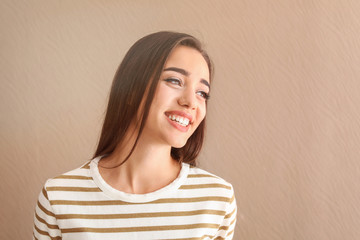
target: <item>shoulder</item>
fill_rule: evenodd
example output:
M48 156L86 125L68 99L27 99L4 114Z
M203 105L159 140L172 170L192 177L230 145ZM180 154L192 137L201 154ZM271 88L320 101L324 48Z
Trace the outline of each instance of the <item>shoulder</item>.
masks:
M90 160L79 167L70 171L64 173L55 177L51 178L46 181L45 186L44 186L46 190L49 188L53 187L62 186L73 185L74 182L78 184L83 181L86 180L92 180L92 178L90 172Z
M200 168L196 167L190 166L188 175L187 184L191 185L197 188L201 188L208 189L212 191L220 193L220 192L227 197L231 198L234 196L234 192L232 184L220 177L214 174Z
M229 187L232 187L231 183L230 183L219 176L218 176L203 169L196 167L191 166L190 165L188 178L203 179L204 179L207 181L215 183L223 184Z

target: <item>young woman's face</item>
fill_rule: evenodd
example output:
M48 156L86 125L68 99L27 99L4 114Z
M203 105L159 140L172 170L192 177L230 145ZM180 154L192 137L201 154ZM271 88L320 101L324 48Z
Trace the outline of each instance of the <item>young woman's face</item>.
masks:
M169 145L173 147L179 148L183 147L204 118L206 113L206 101L210 90L209 73L209 69L207 63L202 55L195 49L185 46L178 46L173 51L166 62L157 87L147 120L142 134L150 136L152 140L158 143Z

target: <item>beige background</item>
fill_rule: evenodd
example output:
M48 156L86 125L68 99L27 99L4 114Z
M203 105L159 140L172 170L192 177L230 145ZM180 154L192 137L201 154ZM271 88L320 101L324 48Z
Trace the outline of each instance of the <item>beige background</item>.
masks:
M74 168L91 158L97 142L111 82L116 69L128 48L139 38L154 31L167 30L183 31L195 35L205 43L215 63L216 73L208 113L208 129L205 147L200 159L200 166L223 177L234 185L238 204L238 217L235 239L294 239L299 240L360 239L360 165L359 161L360 115L360 1L328 0L278 0L274 1L256 0L174 0L170 1L124 0L1 0L0 25L0 69L1 89L0 100L1 202L0 229L1 239L31 239L33 211L39 191L46 179Z

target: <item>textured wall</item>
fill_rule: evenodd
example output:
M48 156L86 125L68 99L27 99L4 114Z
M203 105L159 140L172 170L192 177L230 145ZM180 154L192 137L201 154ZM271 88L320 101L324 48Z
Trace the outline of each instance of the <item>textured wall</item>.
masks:
M223 177L234 184L238 206L238 218L235 239L293 239L297 240L360 239L360 189L358 185L360 178L359 148L360 132L360 2L356 0L280 1L250 0L197 0L170 1L110 0L56 0L2 0L0 4L0 78L1 83L0 108L1 194L0 239L29 239L31 235L33 211L39 191L46 179L77 167L92 156L98 137L106 104L106 99L114 73L123 56L134 41L151 32L162 30L185 31L198 37L204 41L215 63L216 72L208 115L208 133L204 150L200 159L202 167Z

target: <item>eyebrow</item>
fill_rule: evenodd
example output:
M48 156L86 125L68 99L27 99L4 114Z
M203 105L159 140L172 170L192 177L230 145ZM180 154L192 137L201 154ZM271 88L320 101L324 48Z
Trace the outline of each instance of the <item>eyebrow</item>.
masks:
M166 71L174 71L179 73L187 77L191 74L190 73L184 69L175 67L170 67L163 70ZM207 86L210 90L210 85L208 81L204 79L201 79L200 82Z

